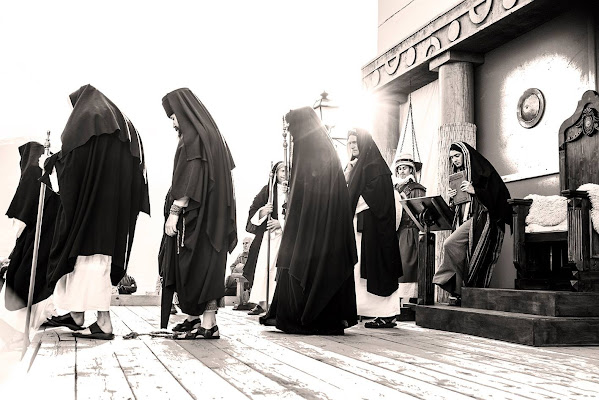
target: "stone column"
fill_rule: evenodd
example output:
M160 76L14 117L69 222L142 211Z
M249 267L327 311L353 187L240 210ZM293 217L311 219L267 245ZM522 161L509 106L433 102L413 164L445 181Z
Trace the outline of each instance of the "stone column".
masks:
M455 141L464 141L476 148L476 127L474 123L474 65L482 63L484 59L482 55L448 51L434 58L429 65L430 70L439 72L440 114L440 121L437 156L439 160L438 177L438 191L447 201L446 194L448 183L449 165L448 154L450 144ZM443 258L443 242L449 235L450 231L437 232L436 255L436 266L439 266ZM446 302L448 293L437 287L437 301Z

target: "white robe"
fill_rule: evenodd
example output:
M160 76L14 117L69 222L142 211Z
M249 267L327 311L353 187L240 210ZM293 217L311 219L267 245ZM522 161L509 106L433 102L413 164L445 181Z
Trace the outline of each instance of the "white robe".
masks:
M356 291L357 311L358 315L362 316L377 317L393 317L400 314L400 293L399 289L394 292L389 296L385 297L375 295L367 291L367 280L360 277L361 257L361 245L362 233L357 231L357 214L369 208L362 196L359 197L353 222L356 239L356 244L358 255L358 261L354 269L355 287Z
M272 302L276 283L275 279L276 275L276 262L283 232L284 220L282 212L285 199L285 195L278 184L277 186L277 209L278 220L281 225L281 229L277 229L271 232L270 237L270 259L268 296L269 304ZM261 302L266 302L267 296L266 292L267 272L267 265L268 231L265 230L257 259L253 285L250 292L250 303L258 304ZM249 222L259 227L267 218L266 214L263 218L259 218L260 211L265 207L261 207L256 213Z
M89 256L78 256L75 263L74 269L72 272L61 277L57 283L54 292L54 302L57 307L74 312L93 311L109 311L112 293L112 288L110 276L112 256L97 254Z

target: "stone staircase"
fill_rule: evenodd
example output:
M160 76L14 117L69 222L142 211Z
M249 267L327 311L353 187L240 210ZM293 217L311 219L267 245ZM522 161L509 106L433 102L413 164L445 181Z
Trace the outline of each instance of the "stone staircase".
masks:
M500 289L463 288L461 307L442 305L416 306L416 324L423 327L467 334L533 346L562 346L599 345L599 293Z

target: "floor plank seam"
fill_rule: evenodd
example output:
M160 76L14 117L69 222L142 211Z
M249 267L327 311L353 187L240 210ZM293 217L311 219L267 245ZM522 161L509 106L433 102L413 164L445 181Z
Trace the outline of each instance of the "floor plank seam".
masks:
M573 379L571 375L555 373L556 372L547 374L553 376L568 379L577 382L582 381L579 379ZM488 357L490 358L508 363L519 365L525 367L529 367L529 365L515 362L511 360L506 360L502 358L498 358ZM491 361L486 359L481 359L478 363L487 365L492 367L496 367ZM425 346L424 348L413 343L405 344L405 345L413 348L427 351L427 348ZM554 392L538 385L539 384L529 384L527 385L537 389L541 389L556 393L557 396L559 393ZM452 357L459 359L469 359L463 355L453 354ZM439 347L447 348L448 350L458 351L451 347L446 347L439 345ZM398 343L396 342L379 336L380 339L389 341L393 343ZM501 379L501 376L493 373L494 374L487 374ZM582 389L578 389L587 392L592 393L594 392ZM585 382L594 383L593 381L585 380ZM478 355L474 353L470 354ZM581 395L585 395L583 392Z

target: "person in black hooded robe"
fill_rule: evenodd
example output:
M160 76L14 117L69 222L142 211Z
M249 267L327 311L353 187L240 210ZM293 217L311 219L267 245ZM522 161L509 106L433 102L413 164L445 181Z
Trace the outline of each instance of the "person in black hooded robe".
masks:
M277 283L272 304L266 315L259 318L262 324L275 326L283 332L301 334L343 334L345 329L357 324L356 302L353 271L357 258L349 195L338 155L320 120L312 108L305 107L288 112L286 117L293 142L292 168L286 221L276 265L278 272Z
M433 282L451 294L450 305L461 305L461 287L488 287L502 247L506 224L512 227L512 210L507 201L511 196L501 177L489 161L466 142L453 142L450 147L449 153L450 161L450 173L462 171L466 174L459 190L469 193L469 201L456 205L452 202L457 190L449 188L450 206L454 207L455 213L451 235L443 242L444 258L433 278Z
M44 152L44 147L38 142L28 142L18 148L21 157L20 164L21 174L18 186L6 214L9 218L13 219L13 225L16 229L17 240L9 258L10 260L6 274L6 285L2 290L1 296L6 310L11 311L24 310L27 305L37 219L39 197L42 171L38 164L40 157ZM31 331L35 331L39 326L51 313L51 301L46 300L53 294L47 283L47 265L54 232L56 218L59 205L59 198L50 188L46 188L36 273L32 305ZM0 315L5 322L13 322L20 326L12 326L20 331L24 329L25 319Z
M166 327L170 313L172 295L176 290L182 312L187 314L186 320L174 327L172 331L185 332L176 338L186 339L219 337L215 314L225 292L224 286L227 252L232 252L237 244L236 219L236 206L231 172L235 166L227 144L207 109L189 89L181 88L167 94L162 101L166 114L173 120L173 126L179 134L179 143L175 154L172 184L165 201L165 231L159 255L160 272L163 279L163 290L161 326Z
M112 326L109 312L112 286L116 286L126 273L139 212L144 212L149 215L149 198L144 156L141 138L130 120L103 94L91 85L85 85L69 96L73 109L61 136L62 144L61 151L46 160L45 169L48 174L56 170L60 203L48 267L48 280L50 288L54 290L54 301L57 307L71 311L71 317L78 326L84 324L84 311L97 310L98 320L84 330L72 334L78 338L113 339Z
M400 312L400 302L398 286L398 280L402 275L402 267L396 230L396 215L394 191L390 171L371 135L363 129L355 129L348 132L348 148L351 158L345 170L352 210L355 215L354 222L359 259L355 269L356 294L358 315L376 317L374 321L365 323L366 328L390 328L395 326L395 318Z

